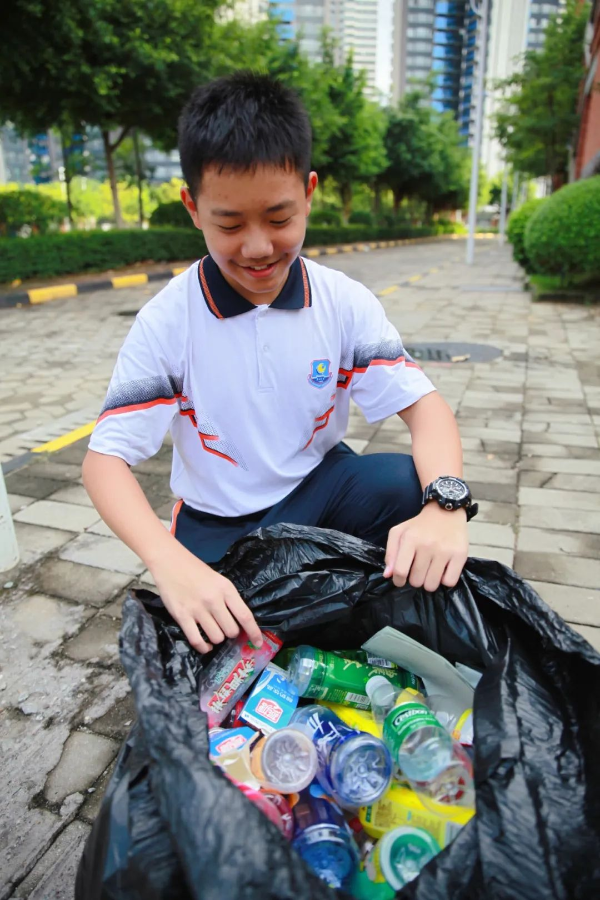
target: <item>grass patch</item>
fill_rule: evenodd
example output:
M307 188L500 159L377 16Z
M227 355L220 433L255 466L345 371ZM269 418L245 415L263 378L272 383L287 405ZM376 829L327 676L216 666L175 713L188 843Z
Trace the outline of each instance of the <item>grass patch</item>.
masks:
M535 300L580 300L594 302L600 301L600 273L588 274L577 276L566 277L546 275L529 275L529 283Z

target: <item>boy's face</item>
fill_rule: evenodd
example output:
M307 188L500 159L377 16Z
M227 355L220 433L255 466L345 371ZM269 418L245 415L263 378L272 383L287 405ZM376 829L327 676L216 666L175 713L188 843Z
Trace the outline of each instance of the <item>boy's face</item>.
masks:
M259 165L255 171L241 172L210 167L204 173L199 191L194 201L187 188L182 188L181 197L196 227L202 230L209 251L228 283L244 297L254 304L269 304L276 298L285 283L290 267L299 254L305 237L306 220L311 208L312 198L318 180L315 172L310 173L307 188L299 172L270 165Z

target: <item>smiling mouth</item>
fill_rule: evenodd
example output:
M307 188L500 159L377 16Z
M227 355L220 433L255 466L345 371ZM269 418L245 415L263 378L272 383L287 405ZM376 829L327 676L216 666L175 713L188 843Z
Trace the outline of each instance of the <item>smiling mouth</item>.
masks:
M241 267L249 271L260 272L269 269L273 268L280 260L276 260L267 264L263 264L255 266L243 266Z

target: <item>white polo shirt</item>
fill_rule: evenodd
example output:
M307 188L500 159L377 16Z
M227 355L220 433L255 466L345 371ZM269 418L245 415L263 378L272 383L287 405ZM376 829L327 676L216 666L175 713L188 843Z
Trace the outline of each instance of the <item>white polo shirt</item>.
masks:
M435 389L432 384L404 349L398 332L386 318L382 305L366 287L341 273L300 257L294 262L282 292L270 306L254 306L229 285L209 255L179 275L141 309L121 349L103 408L88 446L97 453L118 456L132 466L156 454L170 429L174 444L171 489L194 509L226 517L245 515L268 508L287 496L344 436L347 429L351 396L371 424L401 411Z

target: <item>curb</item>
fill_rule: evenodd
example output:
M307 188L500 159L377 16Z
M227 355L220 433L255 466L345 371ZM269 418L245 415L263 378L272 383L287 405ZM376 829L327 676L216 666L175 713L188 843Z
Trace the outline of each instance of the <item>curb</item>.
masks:
M156 281L161 281L178 275L185 271L187 266L167 268L156 272L117 276L107 279L77 283L75 282L46 286L8 294L0 294L0 309L37 305L54 300L68 298L101 290L125 288L144 285ZM304 255L309 258L343 253L360 252L448 240L461 240L467 236L456 234L446 234L415 238L367 242L307 248ZM477 239L495 237L494 233L476 234Z

